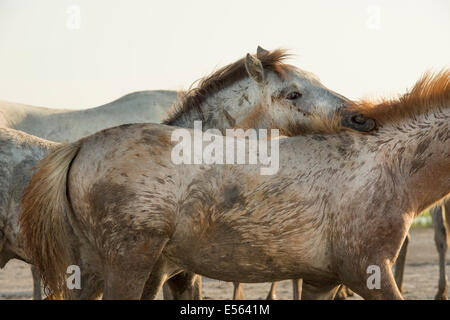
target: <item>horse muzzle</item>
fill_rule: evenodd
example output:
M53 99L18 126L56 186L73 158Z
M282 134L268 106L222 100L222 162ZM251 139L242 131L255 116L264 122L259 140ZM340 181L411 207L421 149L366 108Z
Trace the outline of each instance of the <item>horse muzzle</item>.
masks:
M343 111L341 113L341 125L346 128L352 129L356 131L363 132L368 132L372 131L377 128L376 127L376 121L363 115L357 112L353 112Z

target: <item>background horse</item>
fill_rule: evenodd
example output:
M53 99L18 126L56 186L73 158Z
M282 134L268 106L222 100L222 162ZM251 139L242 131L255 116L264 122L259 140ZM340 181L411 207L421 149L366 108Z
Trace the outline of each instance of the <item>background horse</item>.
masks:
M0 126L9 127L14 129L23 131L35 136L52 141L63 142L75 141L83 137L96 132L102 129L115 126L126 123L159 123L167 116L167 111L177 99L177 92L173 91L159 90L154 91L142 91L129 94L122 97L110 103L98 107L81 110L74 110L54 109L32 106L4 101L0 101Z

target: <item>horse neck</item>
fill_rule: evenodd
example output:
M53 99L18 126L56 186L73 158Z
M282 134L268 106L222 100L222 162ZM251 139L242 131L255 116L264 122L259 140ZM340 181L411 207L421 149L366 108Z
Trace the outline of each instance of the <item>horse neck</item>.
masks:
M251 79L246 78L235 82L235 83L212 94L196 107L184 111L167 123L170 125L188 128L194 128L194 121L202 121L203 130L214 128L222 130L235 127L252 113L260 100L261 90Z
M381 162L385 171L393 182L397 191L407 194L407 201L408 210L417 214L448 194L450 190L450 138L450 108L435 109L435 110L427 114L419 115L401 123L390 124L380 130L375 139L368 147L378 149L376 156ZM399 191L398 187L404 189Z

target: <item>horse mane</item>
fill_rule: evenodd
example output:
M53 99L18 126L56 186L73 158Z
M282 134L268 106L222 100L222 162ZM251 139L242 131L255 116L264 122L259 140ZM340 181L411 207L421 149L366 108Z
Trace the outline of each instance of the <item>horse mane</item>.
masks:
M245 58L241 58L235 62L223 67L209 75L194 82L186 92L180 93L178 100L172 107L167 118L161 123L170 125L183 114L193 109L197 109L200 115L202 114L200 106L209 96L219 91L248 76L245 66ZM283 77L287 70L290 70L292 67L282 62L291 55L285 50L281 49L277 49L263 54L258 54L258 58L261 62L264 69L272 71ZM195 87L193 87L195 83L199 84Z
M450 69L444 69L436 73L427 72L419 79L410 91L396 99L380 99L377 101L371 101L365 100L353 102L353 105L348 108L349 112L355 112L374 120L379 127L385 124L398 122L406 118L412 118L432 111L441 108L449 106L450 100ZM290 123L286 128L280 129L280 134L287 136L295 136L309 134L334 134L343 131L355 131L341 126L342 116L337 114L331 117L318 113L311 116L311 120L309 124L299 123Z
M375 102L367 101L360 101L350 108L351 111L359 112L364 116L374 119L378 126L388 123L397 122L405 118L410 118L418 116L449 105L450 101L450 69L444 69L437 73L427 72L419 79L410 91L396 99L381 99Z

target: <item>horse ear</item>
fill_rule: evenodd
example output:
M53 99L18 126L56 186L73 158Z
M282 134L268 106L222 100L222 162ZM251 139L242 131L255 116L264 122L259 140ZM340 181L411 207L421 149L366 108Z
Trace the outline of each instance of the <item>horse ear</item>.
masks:
M266 55L270 52L269 51L265 49L260 46L258 46L257 49L257 56L258 58L264 55Z
M248 53L246 57L245 63L245 67L250 77L255 81L260 84L262 84L264 80L264 72L262 64L260 60L252 55Z

